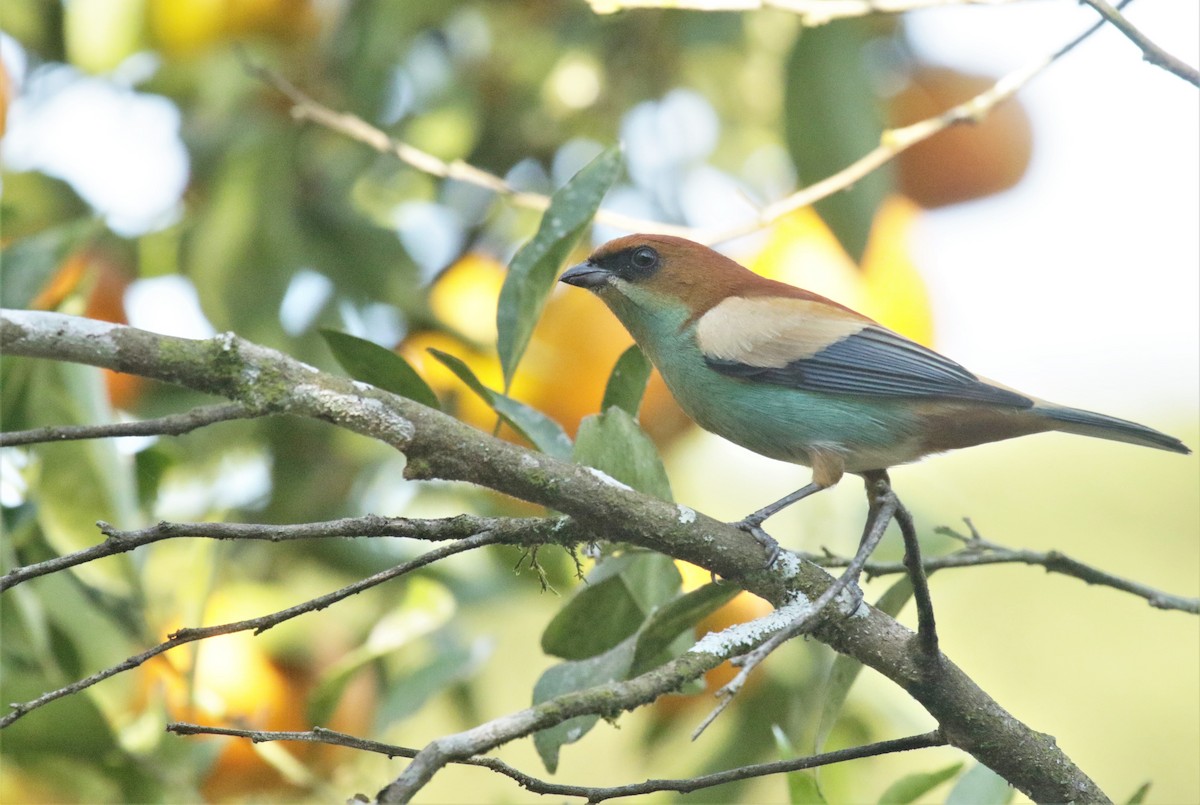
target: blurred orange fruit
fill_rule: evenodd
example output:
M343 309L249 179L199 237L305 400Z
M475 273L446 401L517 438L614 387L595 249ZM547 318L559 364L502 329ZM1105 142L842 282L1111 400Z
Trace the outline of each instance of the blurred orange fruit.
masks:
M68 256L50 280L30 303L32 309L49 310L58 308L74 293L86 294L83 315L94 319L123 324L128 323L124 305L124 293L133 280L126 268L98 249L84 249ZM146 381L142 377L103 369L103 373L111 404L116 408L129 409L135 405L143 390Z
M934 208L979 198L1010 188L1018 182L1028 167L1032 151L1032 129L1028 115L1018 101L1011 99L995 107L980 123L956 125L899 154L896 161L899 190L922 207ZM897 127L935 116L993 86L996 79L943 67L920 65L913 70L908 86L889 100L889 125Z
M280 666L266 653L265 642L248 631L209 638L155 657L138 669L144 699L136 704L144 708L148 701L160 701L171 719L215 726L265 730L300 730L308 728L303 712L309 682L302 676ZM281 788L289 781L259 753L249 739L219 738L223 745L201 788L208 801L225 799L250 792ZM214 596L208 607L204 623L225 623L263 614L237 597L220 592ZM287 752L305 756L313 751L307 744L285 744ZM163 631L163 637L183 626L177 617Z

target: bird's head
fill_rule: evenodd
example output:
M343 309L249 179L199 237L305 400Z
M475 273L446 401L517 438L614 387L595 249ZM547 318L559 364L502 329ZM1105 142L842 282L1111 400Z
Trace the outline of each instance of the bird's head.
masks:
M780 288L796 290L757 275L716 251L683 238L661 235L635 234L609 241L596 249L586 261L569 269L560 276L560 281L595 292L628 325L630 316L655 316L683 313L685 319L694 320L729 296L749 296L780 292Z

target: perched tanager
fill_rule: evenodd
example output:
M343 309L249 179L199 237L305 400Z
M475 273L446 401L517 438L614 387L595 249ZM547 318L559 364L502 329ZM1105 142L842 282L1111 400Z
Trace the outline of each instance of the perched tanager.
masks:
M1183 453L1191 452L1180 440L1136 423L1041 400L980 377L955 362L838 303L811 292L758 275L705 246L677 237L635 234L610 241L561 276L561 282L591 290L612 310L656 367L684 411L702 427L759 454L812 468L812 483L738 522L738 526L761 537L761 522L788 504L837 483L844 473L871 474L939 452L1046 431L1063 431Z

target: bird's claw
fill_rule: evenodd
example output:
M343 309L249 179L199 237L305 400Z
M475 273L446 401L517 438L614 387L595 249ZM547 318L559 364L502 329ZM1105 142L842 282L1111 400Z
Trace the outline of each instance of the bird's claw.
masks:
M732 524L737 528L751 535L768 553L766 567L771 568L777 560L781 551L779 543L762 529L760 522L749 517Z

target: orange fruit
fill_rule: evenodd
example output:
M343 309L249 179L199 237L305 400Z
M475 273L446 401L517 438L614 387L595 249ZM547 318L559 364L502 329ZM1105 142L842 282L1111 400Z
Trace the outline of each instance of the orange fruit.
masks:
M1010 188L1018 182L1028 167L1032 151L1032 129L1027 113L1018 101L1011 98L995 108L978 124L958 124L899 154L896 160L899 191L927 209L979 198ZM937 115L991 87L996 81L988 76L970 74L944 67L921 65L913 70L907 87L891 98L889 106L889 122L892 127L904 126Z

